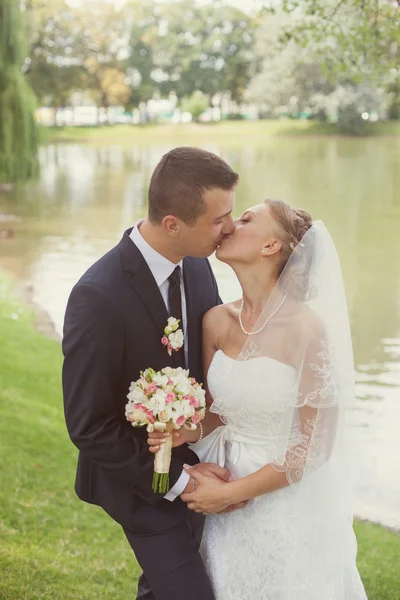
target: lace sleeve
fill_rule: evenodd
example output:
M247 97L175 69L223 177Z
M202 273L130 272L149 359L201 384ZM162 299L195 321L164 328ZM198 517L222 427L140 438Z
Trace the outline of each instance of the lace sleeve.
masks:
M281 464L273 464L274 468L281 472L286 472L289 484L295 484L306 476L325 465L331 456L335 441L339 415L338 392L336 377L336 369L332 359L334 355L330 344L320 329L316 327L303 355L299 366L297 390L293 397L296 401L292 403L293 414L287 449L284 459Z

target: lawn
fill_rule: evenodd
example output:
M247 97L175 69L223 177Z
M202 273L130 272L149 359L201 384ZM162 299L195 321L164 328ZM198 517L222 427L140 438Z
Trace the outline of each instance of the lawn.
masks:
M227 121L213 124L161 125L148 125L144 126L120 125L93 127L40 127L42 142L84 141L102 144L130 145L134 142L141 145L159 143L165 139L170 144L180 144L213 143L217 141L219 145L236 143L241 145L247 143L254 145L262 144L266 138L274 136L291 136L340 135L337 126L333 124L296 120L264 120L260 121ZM400 136L400 121L370 123L366 125L365 134L372 136Z
M63 420L60 378L62 357L59 343L44 338L34 329L31 311L17 300L9 282L0 273L0 440L2 471L0 494L0 599L6 600L124 600L134 597L138 568L120 528L97 508L80 503L73 491L76 453L67 435ZM400 600L400 536L375 525L358 522L355 527L359 543L359 566L370 600Z

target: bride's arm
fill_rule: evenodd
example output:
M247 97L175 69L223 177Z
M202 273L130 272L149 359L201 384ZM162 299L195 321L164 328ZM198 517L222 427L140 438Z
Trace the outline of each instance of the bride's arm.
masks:
M204 438L217 428L224 424L218 415L209 411L213 401L207 387L207 377L210 366L214 356L218 349L218 340L221 323L223 320L225 310L222 304L211 309L205 314L202 324L202 351L203 373L203 387L206 392L206 402L207 408L205 417L202 421L203 434ZM200 427L193 431L188 431L183 428L179 431L183 438L184 442L194 443L199 440L200 432Z
M261 495L279 490L289 485L288 474L286 470L279 471L270 464L268 464L254 473L230 483L229 496L227 499L230 503L235 503L249 500ZM295 455L298 449L306 461L307 455L306 447L307 445L307 439L311 439L312 435L309 428L309 423L315 423L318 411L318 409L306 405L299 409L300 417L300 425L303 442L292 449ZM298 472L300 476L301 467Z
M218 427L224 425L217 414L211 412L210 408L213 402L211 395L207 387L207 376L213 358L219 347L218 342L221 321L224 315L225 309L223 305L212 308L208 311L203 318L202 331L203 365L203 374L204 388L206 392L206 400L207 408L205 420L202 420L204 436L208 435Z

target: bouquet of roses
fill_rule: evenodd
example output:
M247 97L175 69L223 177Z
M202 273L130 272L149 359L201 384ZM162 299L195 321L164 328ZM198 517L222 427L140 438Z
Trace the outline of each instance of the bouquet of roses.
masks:
M150 368L141 373L141 377L136 382L132 382L129 391L125 412L126 418L135 427L147 426L147 431L165 431L168 435L167 439L155 456L153 484L153 490L158 493L166 493L169 489L169 473L172 451L172 430L179 429L183 426L189 430L195 430L198 424L205 416L206 404L204 391L201 384L189 376L189 370L167 367L158 372Z

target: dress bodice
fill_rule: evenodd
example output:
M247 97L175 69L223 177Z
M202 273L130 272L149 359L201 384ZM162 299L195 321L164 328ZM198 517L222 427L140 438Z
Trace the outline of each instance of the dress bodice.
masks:
M260 357L243 361L233 359L226 355L222 350L218 350L214 356L208 372L208 388L213 399L211 410L219 415L224 423L240 435L240 431L246 434L251 433L255 443L254 436L260 435L263 441L262 445L266 444L268 438L271 442L275 432L282 430L282 420L287 418L288 403L292 401L297 380L296 371L293 367L268 357Z

